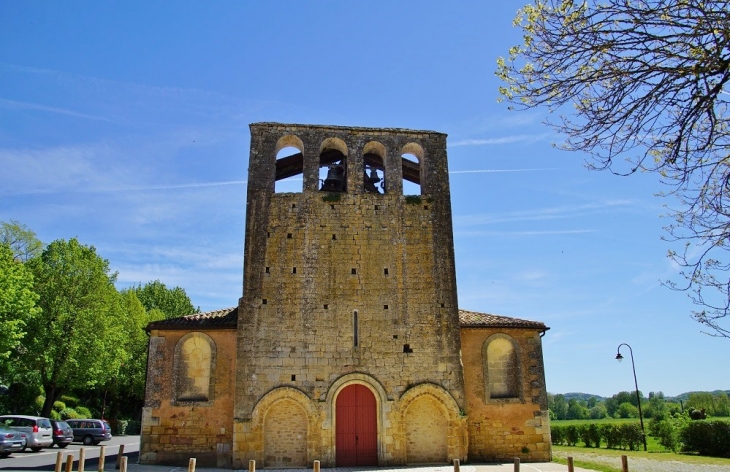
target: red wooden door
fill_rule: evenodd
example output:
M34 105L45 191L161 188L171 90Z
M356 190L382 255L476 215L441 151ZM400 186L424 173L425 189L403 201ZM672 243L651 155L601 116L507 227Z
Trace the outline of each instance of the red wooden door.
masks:
M375 397L369 389L361 385L354 384L344 388L338 395L336 403L336 465L340 467L355 466L378 465L377 452L377 426Z

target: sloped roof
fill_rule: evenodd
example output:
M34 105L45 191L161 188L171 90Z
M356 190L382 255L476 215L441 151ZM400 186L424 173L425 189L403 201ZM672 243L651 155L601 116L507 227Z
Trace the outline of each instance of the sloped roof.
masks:
M234 329L237 327L238 307L234 307L202 313L198 313L181 317L174 318L152 322L147 326L146 330L149 331L153 329L176 329L195 328L218 329Z
M238 307L232 307L203 313L199 313L171 319L162 320L150 323L147 327L147 331L154 329L183 329L187 328L224 329L233 329L237 328ZM545 330L550 329L541 322L463 310L459 310L460 327L491 328L519 328Z
M493 328L520 328L544 330L550 329L545 324L541 322L490 314L469 311L460 309L459 312L460 327Z

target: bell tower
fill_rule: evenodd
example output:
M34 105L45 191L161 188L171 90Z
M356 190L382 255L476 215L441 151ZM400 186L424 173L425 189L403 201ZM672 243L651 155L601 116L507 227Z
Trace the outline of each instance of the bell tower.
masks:
M243 449L257 403L271 390L285 386L303 394L325 411L331 411L334 386L346 378L365 379L383 390L379 401L380 464L399 461L389 459L388 437L396 436L387 414L390 402L397 402L408 389L423 383L445 390L459 408L464 408L464 389L460 350L460 338L445 133L399 129L257 123L250 125L251 135L246 221L243 294L238 309L235 416L238 447ZM299 177L294 192L275 192L277 181ZM295 148L292 154L277 159L280 149Z

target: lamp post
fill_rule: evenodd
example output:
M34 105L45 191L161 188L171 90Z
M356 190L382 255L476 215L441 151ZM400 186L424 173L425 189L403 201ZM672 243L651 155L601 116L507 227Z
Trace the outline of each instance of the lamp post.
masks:
M647 447L646 436L643 423L643 419L641 405L641 398L640 398L634 363L633 352L631 346L625 343L621 343L617 349L617 353L615 359L620 362L624 359L620 352L620 347L623 346L629 347L632 364L632 368L634 377L635 385L635 393L636 391L638 409L644 449L645 453L647 451Z

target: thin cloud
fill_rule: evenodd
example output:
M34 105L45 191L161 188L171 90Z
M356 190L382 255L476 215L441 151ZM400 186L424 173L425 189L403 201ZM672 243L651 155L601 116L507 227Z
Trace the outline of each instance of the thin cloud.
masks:
M466 139L454 142L455 143L449 143L449 147L471 146L494 145L509 144L517 142L525 143L526 142L533 142L542 140L548 137L550 134L531 135L533 134L524 134L522 135L514 135L496 138L480 139Z
M597 230L589 229L577 229L573 230L547 230L525 231L455 231L455 234L459 236L473 237L494 236L535 236L554 235L577 234L593 233Z
M535 168L533 169L490 169L472 170L450 171L449 174L459 174L482 173L496 173L519 172L525 172L546 171L550 171L565 170L561 168Z
M141 186L131 187L87 188L72 188L53 190L36 190L20 193L4 194L0 194L2 197L50 194L94 193L117 192L146 191L163 190L168 190L197 188L218 187L232 185L243 185L247 184L247 180L239 180L237 181L228 181L216 182L162 185Z
M101 117L87 114L65 109L54 107L25 102L21 102L2 98L0 98L0 106L13 109L22 109L42 111L75 117L100 121L111 122L108 118Z

